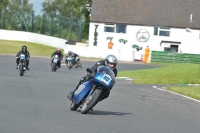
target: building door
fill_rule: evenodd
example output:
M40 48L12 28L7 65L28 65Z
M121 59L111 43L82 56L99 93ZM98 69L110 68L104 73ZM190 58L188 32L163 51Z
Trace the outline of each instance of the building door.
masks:
M170 48L170 52L178 52L178 45L171 45Z
M171 52L178 52L179 48L179 45L182 43L180 42L165 41L161 41L160 45L162 46L164 51Z

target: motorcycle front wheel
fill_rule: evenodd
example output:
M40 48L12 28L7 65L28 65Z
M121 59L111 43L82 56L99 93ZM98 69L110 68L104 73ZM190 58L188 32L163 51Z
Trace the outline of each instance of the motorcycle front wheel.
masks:
M57 64L53 63L52 68L52 72L56 72L56 65Z
M78 105L73 102L72 101L70 109L74 111L79 107Z
M24 72L23 71L23 66L20 64L19 66L20 76L23 76Z
M85 114L90 110L98 103L101 92L101 90L100 89L96 89L93 93L84 103L82 107L81 112L83 114Z

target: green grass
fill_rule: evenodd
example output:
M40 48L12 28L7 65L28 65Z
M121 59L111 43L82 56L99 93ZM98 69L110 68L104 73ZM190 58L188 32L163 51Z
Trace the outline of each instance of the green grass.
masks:
M159 63L158 65L162 66L159 68L148 69L142 70L135 70L129 71L119 72L118 77L130 77L134 80L132 80L133 83L146 84L170 84L173 85L166 88L166 89L174 92L188 96L198 100L200 100L200 87L188 86L186 85L189 84L200 84L200 65L198 64L182 64L164 63ZM174 86L174 84L176 84L183 85L185 86ZM153 62L152 65L155 65Z
M191 97L195 99L200 100L200 87L190 86L185 87L187 86L170 86L172 87L168 87L167 90L171 91L184 95Z
M132 80L133 83L148 84L200 84L200 71L199 73L200 65L198 64L183 64L163 63L159 65L163 66L159 68L148 69L142 70L136 70L119 72L118 77L130 77L134 80Z
M24 45L26 45L31 56L41 56L50 57L51 55L56 49L55 47L52 47L40 44L28 42L18 41L14 41L0 40L0 53L3 54L17 54L18 51L22 49L20 48ZM63 51L65 50L61 49L62 52L65 52Z
M13 54L15 55L20 50L23 45L26 45L28 47L28 51L29 51L31 56L41 56L50 57L51 55L56 49L55 47L48 46L40 44L28 42L20 41L14 41L4 40L0 40L0 54ZM92 59L96 60L100 60L103 58L83 57L81 55L81 58L89 59L94 60ZM62 49L61 50L64 54L64 50Z

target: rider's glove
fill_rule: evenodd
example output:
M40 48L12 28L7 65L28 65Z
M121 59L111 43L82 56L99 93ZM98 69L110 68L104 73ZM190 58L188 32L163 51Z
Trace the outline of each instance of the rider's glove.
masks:
M85 70L89 73L92 73L92 70L89 68L88 68Z

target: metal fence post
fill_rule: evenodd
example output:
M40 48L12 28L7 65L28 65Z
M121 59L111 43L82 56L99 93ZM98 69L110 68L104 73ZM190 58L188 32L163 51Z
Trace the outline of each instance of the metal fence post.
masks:
M53 14L50 15L52 15L51 18L51 37L53 34Z
M1 29L4 29L4 10L2 8L2 20Z
M32 12L32 32L34 32L34 12Z
M82 20L80 20L78 21L79 31L78 38L78 42L81 42L82 40Z
M45 32L45 14L44 12L43 16L42 29L42 34L46 33Z

